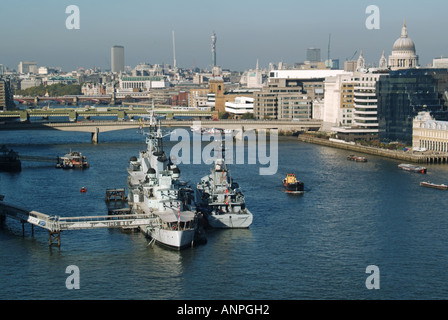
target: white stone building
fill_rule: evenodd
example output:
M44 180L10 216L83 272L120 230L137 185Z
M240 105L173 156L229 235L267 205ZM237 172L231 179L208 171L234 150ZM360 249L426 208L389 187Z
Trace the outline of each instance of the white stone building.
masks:
M120 92L127 92L148 91L151 89L155 88L159 89L168 87L169 84L165 77L159 76L138 76L134 77L120 77L119 82L119 88Z
M350 83L352 78L352 72L346 72L338 75L325 78L325 95L323 112L320 116L323 121L325 126L338 126L351 125L351 118L353 107L349 100L350 105L343 103L344 98L349 98L343 95L350 95L344 87L343 89L343 83ZM318 120L318 114L313 112L313 118Z
M225 105L225 111L235 116L239 116L243 115L247 113L254 113L254 98L248 97L236 97L234 102L226 102Z
M413 150L429 150L439 152L448 152L448 121L437 121L431 116L429 112L420 112L415 118L413 122Z

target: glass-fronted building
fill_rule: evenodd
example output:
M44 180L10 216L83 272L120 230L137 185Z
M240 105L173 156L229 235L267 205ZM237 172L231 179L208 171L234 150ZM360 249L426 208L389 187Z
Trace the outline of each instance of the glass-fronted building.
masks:
M419 112L424 111L430 112L436 119L445 118L447 114L448 82L448 69L426 69L409 69L394 71L380 77L376 84L377 88L379 136L380 140L385 141L398 141L406 143L412 143L413 125L413 119Z

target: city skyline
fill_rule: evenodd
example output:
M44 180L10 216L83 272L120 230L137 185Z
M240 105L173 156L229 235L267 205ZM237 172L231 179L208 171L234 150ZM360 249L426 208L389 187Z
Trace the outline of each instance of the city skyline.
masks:
M448 56L448 48L444 33L448 25L442 16L448 6L445 1L431 0L421 3L398 0L391 3L382 0L375 3L380 11L380 30L369 30L365 25L367 18L366 8L373 3L365 1L322 1L314 3L291 0L280 0L273 5L265 1L246 0L242 2L231 0L219 5L211 4L204 0L186 1L172 0L154 3L140 0L126 2L114 1L59 1L55 4L48 0L38 1L22 0L6 4L0 14L1 39L0 63L11 69L16 69L20 61L36 61L38 66L61 67L65 72L82 68L98 67L104 70L111 68L110 47L121 44L126 49L125 66L134 66L142 62L154 64L173 64L172 31L176 33L176 59L178 67L211 69L210 35L215 32L218 39L216 45L216 63L223 68L238 71L254 68L257 60L261 67L282 61L288 64L305 61L307 48L320 48L322 62L327 58L328 37L331 33L331 58L340 60L342 67L344 61L351 58L357 59L361 50L368 64L378 64L384 50L387 57L391 52L394 41L399 37L404 18L407 23L409 36L415 43L421 66L429 65L435 57ZM76 30L67 30L65 23L68 16L65 9L70 5L77 5L80 11L80 28Z

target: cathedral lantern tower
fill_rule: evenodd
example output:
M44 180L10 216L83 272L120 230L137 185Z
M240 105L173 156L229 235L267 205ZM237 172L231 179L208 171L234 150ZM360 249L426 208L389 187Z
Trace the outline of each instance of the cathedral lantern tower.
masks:
M379 68L380 70L384 70L388 68L387 59L386 59L384 51L383 50L382 55L379 62Z

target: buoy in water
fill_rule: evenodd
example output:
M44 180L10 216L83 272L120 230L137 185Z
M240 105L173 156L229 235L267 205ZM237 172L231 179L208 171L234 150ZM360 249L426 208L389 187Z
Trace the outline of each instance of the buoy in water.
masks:
M80 193L84 193L88 191L87 190L85 187L82 187L80 191L82 192Z

